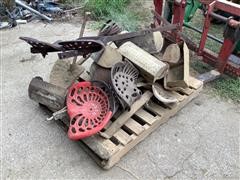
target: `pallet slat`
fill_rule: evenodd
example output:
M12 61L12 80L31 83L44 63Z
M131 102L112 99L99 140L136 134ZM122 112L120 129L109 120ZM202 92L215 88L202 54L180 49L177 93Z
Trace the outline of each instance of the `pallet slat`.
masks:
M151 101L144 107L150 111L154 112L155 113L159 116L162 116L166 111L168 109L162 106L159 106L158 104L157 109L156 107L154 111L154 104L157 104L152 101Z
M178 91L188 96L192 94L194 91L193 89L189 88L184 88L186 89L182 89Z
M175 97L179 102L183 101L186 97L186 95L182 95L177 92L173 91L172 93L173 97Z
M147 102L149 101L153 94L149 91L146 91L141 97L140 99L135 102L132 106L130 111L126 111L120 115L118 119L113 122L110 126L105 132L101 133L102 136L106 138L111 138L116 131L125 124L127 120L140 108Z
M157 119L152 115L146 111L142 109L138 110L135 114L137 116L141 119L146 123L150 125L152 125Z
M107 169L109 169L117 163L121 158L122 157L137 144L143 140L151 133L156 129L162 124L169 120L170 117L174 115L188 103L194 98L198 95L201 90L201 88L197 89L192 95L188 97L174 109L172 110L168 109L166 113L162 116L158 116L159 118L160 119L156 120L154 124L150 126L138 136L137 137L134 141L132 141L129 143L123 148L115 154L107 161L105 166L102 166L102 168Z
M104 139L97 135L96 136L92 136L84 139L82 141L90 148L99 156L102 158L100 159L108 159L115 153L120 149L111 141L107 139Z
M190 87L191 87L196 90L203 86L203 82L196 79L192 77L189 77L189 83Z
M109 139L104 138L99 134L79 141L80 144L87 153L96 161L98 165L105 169L108 169L115 165L123 156L156 129L162 124L169 120L173 116L189 102L198 95L202 88L202 83L195 79L190 79L190 87L183 93L184 95L178 93L177 91L175 95L182 100L172 106L165 107L165 105L157 104L155 101L151 100L147 103L145 103L135 110L135 112L130 115L125 116L126 119L122 119L122 122L116 126ZM117 122L122 115L121 115L105 130L107 131L111 128L113 124ZM129 112L125 112L124 114Z
M129 136L126 132L121 129L113 135L121 144L125 145L131 141L132 140L131 136Z
M125 126L137 135L141 134L144 130L144 128L137 122L131 118L130 118L125 125Z
M114 144L114 143L107 139L104 139L97 135L96 135L94 136L93 136L86 138L82 140L81 141L93 151L102 159L108 159L115 153L120 149ZM69 120L67 116L66 118L60 120L65 124L65 125L68 129L69 124Z

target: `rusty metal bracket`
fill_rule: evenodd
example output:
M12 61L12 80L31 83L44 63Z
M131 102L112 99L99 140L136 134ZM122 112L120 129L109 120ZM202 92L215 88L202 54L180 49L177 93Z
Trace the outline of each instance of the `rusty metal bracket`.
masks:
M55 43L51 44L46 42L40 41L36 39L28 37L22 37L18 38L26 42L32 46L31 49L31 53L41 53L44 58L48 53L49 52L54 52L61 51L62 49L62 48L59 44Z
M88 39L89 40L83 39L80 40L68 41L61 42L59 43L62 47L64 52L58 54L59 58L61 59L78 56L80 55L85 56L92 53L97 52L105 48L104 44L100 41L96 40L92 40Z
M114 35L110 36L98 36L86 37L78 38L77 40L69 41L59 41L52 44L45 42L40 41L32 38L26 37L20 37L20 38L28 43L32 46L31 48L31 52L34 53L41 53L44 57L49 53L47 52L52 52L63 51L63 52L59 54L59 58L72 57L80 55L86 56L86 55L102 50L108 42L126 39L134 37L143 36L150 33L158 31L162 32L163 31L170 31L176 29L177 29L178 25L174 24L170 24L163 27L159 27L152 29L148 29L140 31ZM75 52L78 51L80 52Z
M107 35L109 36L117 34L121 32L122 30L116 23L111 20L108 20L101 28L98 34L100 36L107 36Z
M63 52L58 54L59 58L62 59L81 55L85 56L92 53L102 50L105 46L104 45L101 41L97 40L89 39L85 39L83 38L79 40L67 41L58 41L52 44L27 37L20 37L20 39L25 41L32 46L31 49L31 53L40 53L45 57L48 53L49 52L56 52L61 51Z
M165 26L160 26L155 28L142 30L141 31L125 33L124 34L120 34L109 36L92 36L80 38L77 40L86 39L99 40L103 42L105 45L109 42L114 41L112 42L117 41L127 39L135 37L147 35L147 34L158 31L162 32L175 30L178 29L179 25L177 24L169 24Z

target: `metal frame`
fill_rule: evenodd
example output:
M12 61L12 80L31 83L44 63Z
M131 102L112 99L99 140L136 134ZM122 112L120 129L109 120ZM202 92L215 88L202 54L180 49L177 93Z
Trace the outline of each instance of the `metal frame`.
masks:
M235 64L229 61L229 58L233 51L236 44L237 40L239 40L240 33L239 29L240 25L240 22L230 18L226 18L216 14L213 11L213 9L217 9L225 11L240 17L240 5L226 1L222 0L214 0L216 1L208 0L202 0L201 2L207 5L208 9L206 15L202 32L201 40L199 45L192 43L188 44L190 49L198 53L198 55L203 57L203 61L216 67L220 73L227 72L236 76L240 76L240 65ZM209 36L208 32L211 24L210 22L212 17L214 17L226 22L226 28L224 34L224 40L221 48L219 54L214 53L211 51L205 48L207 37ZM180 24L180 32L182 29L184 18L186 0L175 0L174 3L173 15L172 24ZM163 0L154 0L155 10L158 14L162 15ZM177 42L181 40L180 36L176 33L172 33L172 35ZM229 33L228 29L235 29L234 37ZM160 20L155 21L155 25L161 23Z

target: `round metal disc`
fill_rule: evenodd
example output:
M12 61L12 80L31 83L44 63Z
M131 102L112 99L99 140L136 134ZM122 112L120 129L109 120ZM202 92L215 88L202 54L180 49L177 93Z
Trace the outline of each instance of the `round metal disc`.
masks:
M113 67L111 71L111 74L112 84L116 92L120 98L119 99L123 108L130 107L136 100L140 98L141 94L141 91L137 88L136 84L136 80L138 76L138 71L130 62L126 61L127 62L122 62L116 63Z
M68 133L68 137L73 140L78 140L92 135L98 132L107 124L113 114L110 110L110 105L108 97L106 93L99 87L92 85L91 82L80 82L72 85L69 89L67 99L67 107L68 113L70 117L70 123Z

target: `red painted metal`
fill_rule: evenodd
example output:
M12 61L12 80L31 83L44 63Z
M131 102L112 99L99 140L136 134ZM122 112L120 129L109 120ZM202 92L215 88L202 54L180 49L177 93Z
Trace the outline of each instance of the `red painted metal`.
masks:
M203 57L205 62L209 63L210 64L215 64L215 65L222 74L225 70L229 73L237 75L240 74L240 68L237 69L237 66L232 66L229 62L228 64L228 59L232 52L234 48L235 41L226 37L219 53L219 54L212 58L212 56L207 56L208 52L204 51L205 44L207 39L207 34L210 27L210 20L213 9L219 9L230 13L234 12L238 12L237 15L240 15L240 7L234 5L236 4L232 3L229 3L225 1L218 0L212 2L208 5L208 9L205 20L203 29L203 33L201 39L198 51L198 55L204 56ZM226 24L232 27L236 27L239 26L239 22L233 19L229 19ZM228 8L231 7L230 9ZM239 11L234 11L237 10Z
M155 11L160 15L162 15L163 4L163 0L154 0ZM155 26L157 26L161 24L161 21L158 19L156 19L154 23L155 23Z
M216 0L216 3L215 8L218 9L219 9L232 14L238 16L240 16L240 5L235 3L229 2L231 1L221 0Z
M172 23L175 24L179 24L180 26L180 31L181 31L183 26L184 16L185 12L186 0L182 0L179 2L175 1L174 4L174 13Z
M110 110L110 105L107 94L100 88L91 84L91 82L80 82L75 84L74 84L69 88L67 98L67 110L70 117L70 124L68 132L68 137L73 140L78 140L83 138L88 137L98 132L107 124L113 114Z
M229 1L223 0L200 0L201 3L207 5L208 5L215 1L216 3L215 8L223 10L226 12L230 13L237 16L240 16L240 10L239 12L240 6L240 4L237 4Z
M203 57L203 61L208 63L218 68L220 72L225 72L229 73L233 75L240 76L240 66L232 63L228 60L234 48L235 41L229 38L225 37L224 42L222 46L219 54L212 53L211 51L205 48L205 46L207 39L208 32L211 24L210 19L211 21L211 14L213 13L213 9L219 9L230 13L235 15L240 16L240 5L230 2L223 0L201 0L202 3L208 5L208 11L207 11L204 23L203 31L200 42L199 46L197 45L189 44L190 48L191 49L197 52L198 55ZM179 23L181 28L179 29L182 30L184 14L185 12L185 7L186 1L182 0L179 2L175 0L174 5L174 10L173 23ZM154 0L155 10L160 14L162 14L162 10L159 9L162 8L163 0ZM228 25L235 28L240 26L240 22L230 18L227 22ZM180 39L176 32L167 35L173 38L178 43Z
M229 39L226 37L220 51L218 55L213 56L213 53L209 53L204 47L207 39L207 34L210 27L210 21L213 10L215 8L222 10L226 12L229 12L233 14L237 12L237 14L235 14L240 16L240 6L233 3L230 3L226 1L216 0L218 1L213 1L209 4L208 5L208 9L205 20L203 29L203 33L201 38L199 47L198 51L198 55L203 56L203 60L208 63L217 67L220 72L223 73L224 71L229 73L233 75L239 76L240 74L240 68L239 66L235 66L231 63L227 61L232 52L234 48L234 44L235 44L234 40ZM233 19L229 19L227 22L228 26L235 27L239 26L240 22L237 21Z
M211 18L210 15L214 7L215 3L215 1L214 1L210 4L209 4L207 13L205 19L204 24L203 31L200 42L199 48L197 53L199 54L197 55L202 55L203 50L205 46L207 38L207 35L210 27L211 21L210 23Z
M232 40L228 39L224 39L224 42L222 46L218 57L219 61L218 65L218 69L220 73L223 73L229 57L231 55L232 51L234 48L234 42Z

